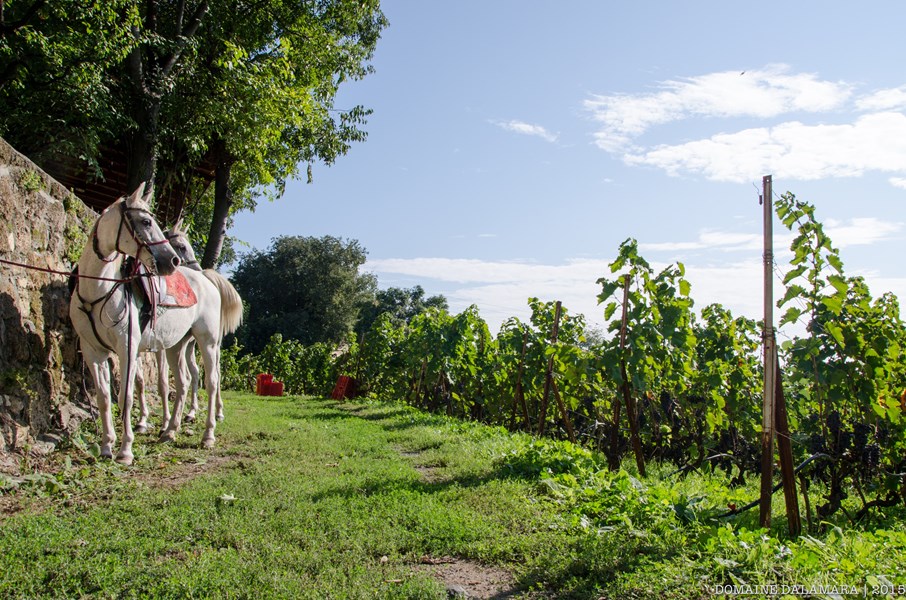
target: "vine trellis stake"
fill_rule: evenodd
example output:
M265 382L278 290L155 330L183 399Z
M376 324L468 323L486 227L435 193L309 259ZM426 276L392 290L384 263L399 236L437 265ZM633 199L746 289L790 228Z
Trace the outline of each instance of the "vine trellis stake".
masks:
M771 505L773 481L773 455L774 415L776 350L773 326L773 261L772 238L773 223L772 176L767 174L763 179L763 191L762 195L764 248L763 258L764 294L763 344L764 354L763 415L761 448L762 452L761 470L760 527L769 528L771 524Z
M772 176L767 174L763 179L763 192L761 200L763 208L764 232L764 312L763 335L764 357L764 385L760 511L760 525L769 529L771 522L771 502L773 490L773 443L775 431L779 434L778 447L790 536L797 537L801 531L801 523L797 497L786 405L783 392L773 319L773 252L772 245L773 223Z

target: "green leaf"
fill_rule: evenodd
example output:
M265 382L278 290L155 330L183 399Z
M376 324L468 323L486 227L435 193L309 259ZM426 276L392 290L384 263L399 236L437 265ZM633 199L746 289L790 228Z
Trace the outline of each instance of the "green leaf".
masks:
M797 321L802 314L803 310L795 306L790 306L786 311L780 321L779 325L782 326L788 323L793 323Z
M830 254L826 257L828 262L838 273L843 274L843 264L841 260L838 255L834 254Z
M821 301L824 306L831 312L835 315L839 315L842 311L843 299L837 295L823 297Z
M783 281L785 285L794 279L802 275L807 269L807 265L802 265L790 271L784 276Z
M788 286L785 294L782 299L777 302L777 306L781 307L792 299L804 296L806 292L805 288L799 285L792 285Z
M828 332L841 347L845 347L845 344L842 329L838 325L833 322L826 322L824 325L824 329Z
M841 294L845 295L849 289L849 285L846 279L839 275L830 275L827 279L830 284Z
M691 285L686 279L681 279L679 283L680 293L683 296L689 296L691 289Z

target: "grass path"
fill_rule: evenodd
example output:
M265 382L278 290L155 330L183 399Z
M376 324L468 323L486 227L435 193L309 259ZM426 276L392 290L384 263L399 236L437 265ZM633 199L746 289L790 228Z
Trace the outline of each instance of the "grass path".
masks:
M750 488L728 489L725 472L700 473L683 478L668 477L674 466L652 464L648 478L633 478L631 469L608 472L602 457L565 443L535 440L477 424L459 422L398 406L294 397L268 398L232 393L227 395L227 420L217 429L218 443L212 452L200 449L202 428L185 431L176 444L162 445L149 436L138 438L135 466L127 467L96 459L95 432L82 433L48 464L24 464L22 479L0 478L0 598L230 598L443 599L456 590L484 598L649 598L661 600L710 597L731 585L775 585L846 591L811 592L817 596L906 597L906 517L905 508L894 506L863 527L824 523L796 541L782 536L782 524L768 532L757 528L755 512L727 520L714 516L757 492L757 480ZM782 515L782 497L777 497L774 509Z
M268 399L232 394L227 397L228 417L218 430L218 445L211 453L198 449L200 430L183 436L176 445L164 446L144 437L138 447L136 467L124 468L109 462L96 462L76 445L62 460L57 475L24 483L16 495L22 509L0 524L0 597L127 597L446 598L448 585L457 584L472 594L503 597L545 587L543 561L560 551L569 556L569 539L552 527L543 502L528 502L529 484L503 475L494 461L511 438L482 427L449 425L445 420L398 408L294 398ZM455 580L445 583L437 578L445 573Z

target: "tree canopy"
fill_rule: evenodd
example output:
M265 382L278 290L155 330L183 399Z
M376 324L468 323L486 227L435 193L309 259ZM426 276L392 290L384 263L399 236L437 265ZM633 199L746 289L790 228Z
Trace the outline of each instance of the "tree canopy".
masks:
M343 82L365 76L380 33L387 24L377 0L273 0L266 2L211 0L123 0L76 2L69 0L10 0L0 3L0 134L31 157L47 151L60 152L96 167L102 146L117 147L126 155L127 187L153 178L161 189L170 186L191 190L188 202L192 237L204 240L203 265L215 266L231 216L236 210L253 208L257 196L280 196L285 182L299 175L300 166L320 162L330 164L366 135L361 128L369 111L360 105L336 111L333 100ZM190 185L192 173L203 162L215 168L215 190Z
M282 236L274 239L268 251L254 251L241 257L231 279L250 310L238 335L240 343L249 351L259 353L274 333L281 333L283 338L296 340L306 345L318 342L339 343L352 331L363 305L374 297L377 282L372 274L359 272L366 259L366 250L356 241L327 236L320 237Z
M426 298L424 289L419 284L411 288L404 288L392 287L377 291L373 301L364 305L355 331L362 333L368 331L379 316L386 313L393 324L397 326L409 323L415 316L431 308L435 308L445 311L449 310L447 299L442 295L435 295Z

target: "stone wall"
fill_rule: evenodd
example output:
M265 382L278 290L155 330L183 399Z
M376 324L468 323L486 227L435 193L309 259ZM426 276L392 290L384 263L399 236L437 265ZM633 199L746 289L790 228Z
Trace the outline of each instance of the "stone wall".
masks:
M0 262L0 473L17 473L26 454L45 454L53 450L59 441L77 430L82 422L96 414L93 404L93 384L78 350L78 339L70 322L68 277ZM98 215L70 192L0 138L0 259L44 269L67 273L74 267L88 240L88 234ZM143 355L142 365L148 393L156 393L156 366L151 355Z
M81 364L77 350L77 339L68 316L69 295L66 276L0 263L0 470L15 470L17 459L14 453L32 450L47 451L62 434L74 431L89 414L83 391ZM68 273L83 248L90 227L97 215L63 187L0 138L0 259Z

